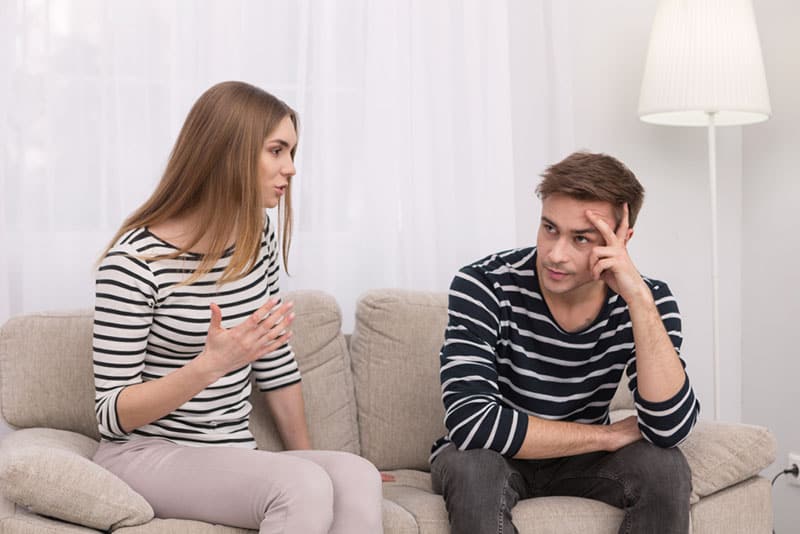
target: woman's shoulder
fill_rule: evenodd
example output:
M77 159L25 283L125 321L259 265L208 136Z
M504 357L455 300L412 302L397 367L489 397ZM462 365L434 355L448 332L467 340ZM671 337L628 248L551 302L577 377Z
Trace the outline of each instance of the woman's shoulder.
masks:
M136 228L124 232L111 246L106 254L106 257L117 255L148 256L159 255L170 251L164 250L174 248L158 238L146 228Z
M101 271L103 267L116 266L135 266L144 271L149 271L147 258L167 253L173 250L168 245L149 232L147 228L134 228L123 233L108 250L100 262L99 266Z

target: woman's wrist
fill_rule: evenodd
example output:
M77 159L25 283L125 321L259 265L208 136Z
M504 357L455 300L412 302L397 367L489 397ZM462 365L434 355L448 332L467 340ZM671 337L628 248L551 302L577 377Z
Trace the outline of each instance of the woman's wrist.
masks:
M195 379L202 383L204 388L220 379L225 373L220 371L210 364L207 352L204 350L190 362L186 366L187 371L190 372Z

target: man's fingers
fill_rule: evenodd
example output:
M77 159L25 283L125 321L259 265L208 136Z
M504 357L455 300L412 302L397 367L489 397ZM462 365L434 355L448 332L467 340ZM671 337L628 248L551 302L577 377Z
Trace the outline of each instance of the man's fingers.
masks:
M592 273L595 280L599 280L604 271L605 271L613 266L614 260L611 258L605 258L600 260L595 263L592 269Z
M596 213L590 210L586 210L586 215L589 220L598 230L605 241L606 245L612 245L615 241L617 236L614 233L610 226Z
M628 203L623 203L623 216L616 233L616 237L624 242L628 232L629 228L629 207Z

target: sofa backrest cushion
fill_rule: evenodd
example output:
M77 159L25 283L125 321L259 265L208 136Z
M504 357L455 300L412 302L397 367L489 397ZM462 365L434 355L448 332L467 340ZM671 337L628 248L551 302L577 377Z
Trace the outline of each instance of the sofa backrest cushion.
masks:
M12 426L21 428L42 427L75 431L96 439L100 439L94 412L94 393L92 359L92 313L84 310L74 312L44 313L15 317L8 320L0 331L0 407L4 419Z
M355 382L362 455L381 469L413 468L429 470L428 458L433 441L446 433L439 378L439 355L447 319L447 295L443 293L421 292L398 290L374 290L366 293L358 300L356 311L356 321L350 341L350 348Z
M94 390L92 364L92 312L86 310L66 313L41 313L11 318L0 330L0 413L11 426L19 428L44 427L74 431L99 440L94 410ZM285 293L284 299L294 301L296 317L293 327L293 346L303 378L304 399L312 442L314 447L359 452L355 404L349 357L341 328L341 314L334 298L317 290ZM254 409L251 418L251 429L261 449L275 450L282 447L260 393L254 393L251 399Z
M292 325L293 336L291 342L301 371L305 409L312 445L316 449L336 450L360 453L351 363L346 341L341 331L341 311L333 297L320 291L296 291L284 294L284 300L293 301L296 316ZM266 409L262 393L254 388L250 400L254 407L249 426L262 450L279 450L283 448L274 425Z

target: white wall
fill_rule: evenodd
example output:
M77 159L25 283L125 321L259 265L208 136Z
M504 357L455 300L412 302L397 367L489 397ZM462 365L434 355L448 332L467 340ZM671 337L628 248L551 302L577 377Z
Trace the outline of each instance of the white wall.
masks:
M800 142L800 46L800 3L792 0L756 0L755 4L774 115L770 121L744 129L743 176L743 323L742 328L743 420L768 426L778 438L777 460L768 473L773 475L786 466L788 451L800 453L800 356L796 346L797 320L800 315L800 290L797 285L800 274L800 219L798 213L800 155L798 149ZM786 476L775 483L773 490L776 533L781 534L797 532L800 524L800 487L788 485Z

